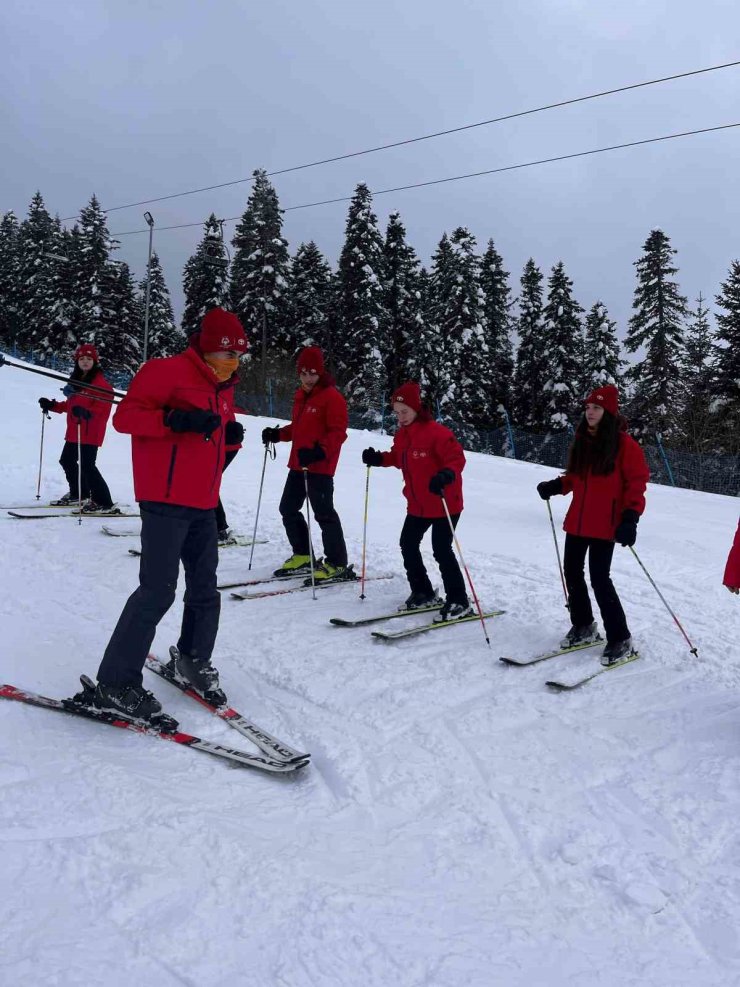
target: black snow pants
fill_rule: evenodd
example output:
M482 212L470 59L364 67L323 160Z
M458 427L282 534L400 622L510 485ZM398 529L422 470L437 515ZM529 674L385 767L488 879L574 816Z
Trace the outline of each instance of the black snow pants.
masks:
M177 649L193 658L210 659L218 630L221 598L216 588L218 556L217 530L214 511L160 503L143 501L140 505L142 525L141 536L140 585L128 599L104 654L98 673L99 681L113 686L141 685L143 667L159 622L174 602L180 563L184 564L185 579L184 610Z
M84 443L80 445L80 458L82 490L78 491L78 447L76 442L66 441L59 462L64 471L73 500L78 500L81 491L83 501L89 497L100 507L111 507L113 502L108 486L96 465L96 460L99 447L94 445Z
M407 515L401 532L400 545L409 584L412 591L431 595L433 591L422 557L420 549L421 540L428 529L432 529L431 541L434 558L439 566L447 602L467 605L468 601L463 578L453 547L453 537L446 517L431 519L411 515ZM461 515L460 514L455 514L450 517L455 528Z
M564 553L564 571L569 600L571 623L577 627L593 622L593 613L584 575L585 559L588 552L590 581L601 614L608 644L622 641L631 636L624 612L616 590L610 578L610 568L615 545L613 541L566 534Z
M347 551L341 522L333 503L334 480L332 476L308 472L306 475L308 483L308 498L315 518L321 530L323 543L324 556L327 562L335 566L347 566ZM302 512L305 501L304 471L290 469L288 475L279 507L286 532L294 554L309 555L309 538L307 524Z

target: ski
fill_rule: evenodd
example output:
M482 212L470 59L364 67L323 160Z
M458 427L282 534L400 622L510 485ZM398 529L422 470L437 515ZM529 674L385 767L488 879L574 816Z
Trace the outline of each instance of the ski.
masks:
M41 519L65 517L81 518L123 518L140 517L139 513L119 511L113 512L105 512L105 511L81 513L77 511L58 512L46 514L27 514L12 510L7 512L12 517L19 519L28 519L37 520Z
M101 531L105 534L112 537L140 537L140 529L135 530L133 529L116 529L107 525L101 525Z
M600 666L594 671L582 676L570 679L556 680L549 680L544 684L558 691L569 691L577 688L589 682L600 675L622 666L639 658L639 652L633 651L623 659L609 666Z
M223 583L217 585L217 589L221 590L232 589L237 589L241 587L255 586L268 583L285 582L292 580L305 578L305 574L302 573L296 576L271 576L249 579L231 583Z
M219 544L218 547L219 551L227 548L246 547L251 546L252 542L251 540L246 540L227 544ZM141 556L141 549L129 548L127 553L137 558ZM258 540L253 544L263 544L267 543L267 540ZM244 583L235 583L234 586L240 586L245 585Z
M561 656L597 647L604 644L602 637L598 641L581 644L565 648L556 649L533 656L524 658L515 658L507 656L502 656L499 660L507 664L522 667L535 664L544 661Z
M273 736L233 708L226 705L219 707L212 704L200 694L168 664L162 662L151 653L146 660L146 666L150 671L169 682L250 740L267 756L286 763L305 762L310 759L310 754L298 751Z
M306 765L307 761L288 762L246 752L201 739L176 729L172 732L145 725L118 715L75 702L71 699L60 700L49 698L27 690L22 690L10 685L0 685L0 698L13 700L49 710L62 712L166 740L243 765L274 773L288 773Z
M417 627L404 629L396 632L372 631L371 636L386 641L393 641L411 637L433 631L480 620L480 614L475 614L455 620L423 624ZM483 614L483 618L490 618L506 614L505 610L493 610Z
M330 624L340 627L361 627L398 618L408 617L414 615L435 612L441 608L441 604L434 606L421 607L411 610L406 610L396 611L376 616L363 618L356 620L349 620L342 618L330 618Z
M302 585L283 589L252 592L234 592L230 593L231 598L238 600L249 600L289 594L293 593L311 591L312 585ZM321 589L340 586L356 585L360 582L359 578L354 580L320 581L315 584L317 589ZM371 581L394 578L394 573L386 573L373 576L365 576L365 582Z

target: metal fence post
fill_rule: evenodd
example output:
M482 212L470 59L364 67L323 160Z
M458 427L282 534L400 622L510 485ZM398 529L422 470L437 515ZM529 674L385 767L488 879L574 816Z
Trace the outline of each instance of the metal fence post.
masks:
M671 466L666 454L661 441L662 437L660 433L656 433L656 438L659 450L668 474L671 485L675 487L676 485Z

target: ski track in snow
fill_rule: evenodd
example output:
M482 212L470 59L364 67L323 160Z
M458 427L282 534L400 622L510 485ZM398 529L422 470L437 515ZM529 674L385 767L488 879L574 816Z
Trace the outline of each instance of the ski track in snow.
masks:
M687 987L740 984L740 684L738 603L719 584L737 517L737 499L651 486L636 548L700 651L695 659L631 555L618 547L613 572L642 658L571 693L553 694L544 680L598 663L598 650L517 669L498 662L499 654L528 654L549 648L568 626L546 512L533 487L556 470L470 454L459 536L482 603L508 612L488 621L490 652L477 623L391 644L371 639L370 628L331 628L328 618L393 610L407 593L397 544L404 511L397 471L372 471L367 569L396 571L395 579L369 584L362 604L356 586L236 603L224 592L216 659L232 704L276 735L314 755L310 768L278 778L222 763L162 742L6 701L0 708L0 878L0 979L4 985L109 985L313 987ZM126 597L136 587L136 561L126 554L132 541L104 536L97 521L17 521L2 517L2 680L56 697L75 692L81 671L92 676ZM37 469L39 387L5 370L0 411L13 424L0 439L5 467L0 496L4 505L32 503ZM280 445L277 462L268 464L258 545L248 574L249 548L221 553L221 582L267 573L289 553L277 512L288 451ZM251 537L261 463L261 419L246 420L247 444L225 476L223 491L231 527ZM359 570L365 471L358 454L367 444L389 448L388 437L353 432L344 448L335 491L351 554ZM146 681L188 731L247 750L249 742L150 674ZM128 439L110 429L99 462L119 502L133 503ZM64 425L57 415L47 424L43 497L64 492L58 459ZM159 627L154 650L161 656L178 639L179 600ZM423 615L389 625L393 630L432 618ZM568 503L552 501L558 524Z

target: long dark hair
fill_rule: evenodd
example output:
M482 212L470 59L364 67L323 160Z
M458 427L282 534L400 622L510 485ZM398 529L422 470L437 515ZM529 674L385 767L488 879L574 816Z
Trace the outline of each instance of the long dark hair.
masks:
M65 391L70 388L72 393L79 393L84 389L84 385L92 383L100 369L98 362L94 362L92 367L86 372L82 371L76 359L75 361L74 368L69 376Z
M605 410L597 428L595 436L590 436L585 414L581 418L569 450L566 469L568 473L584 474L589 468L594 475L608 475L614 471L620 444L620 433L626 430L627 422L621 415L615 416Z

